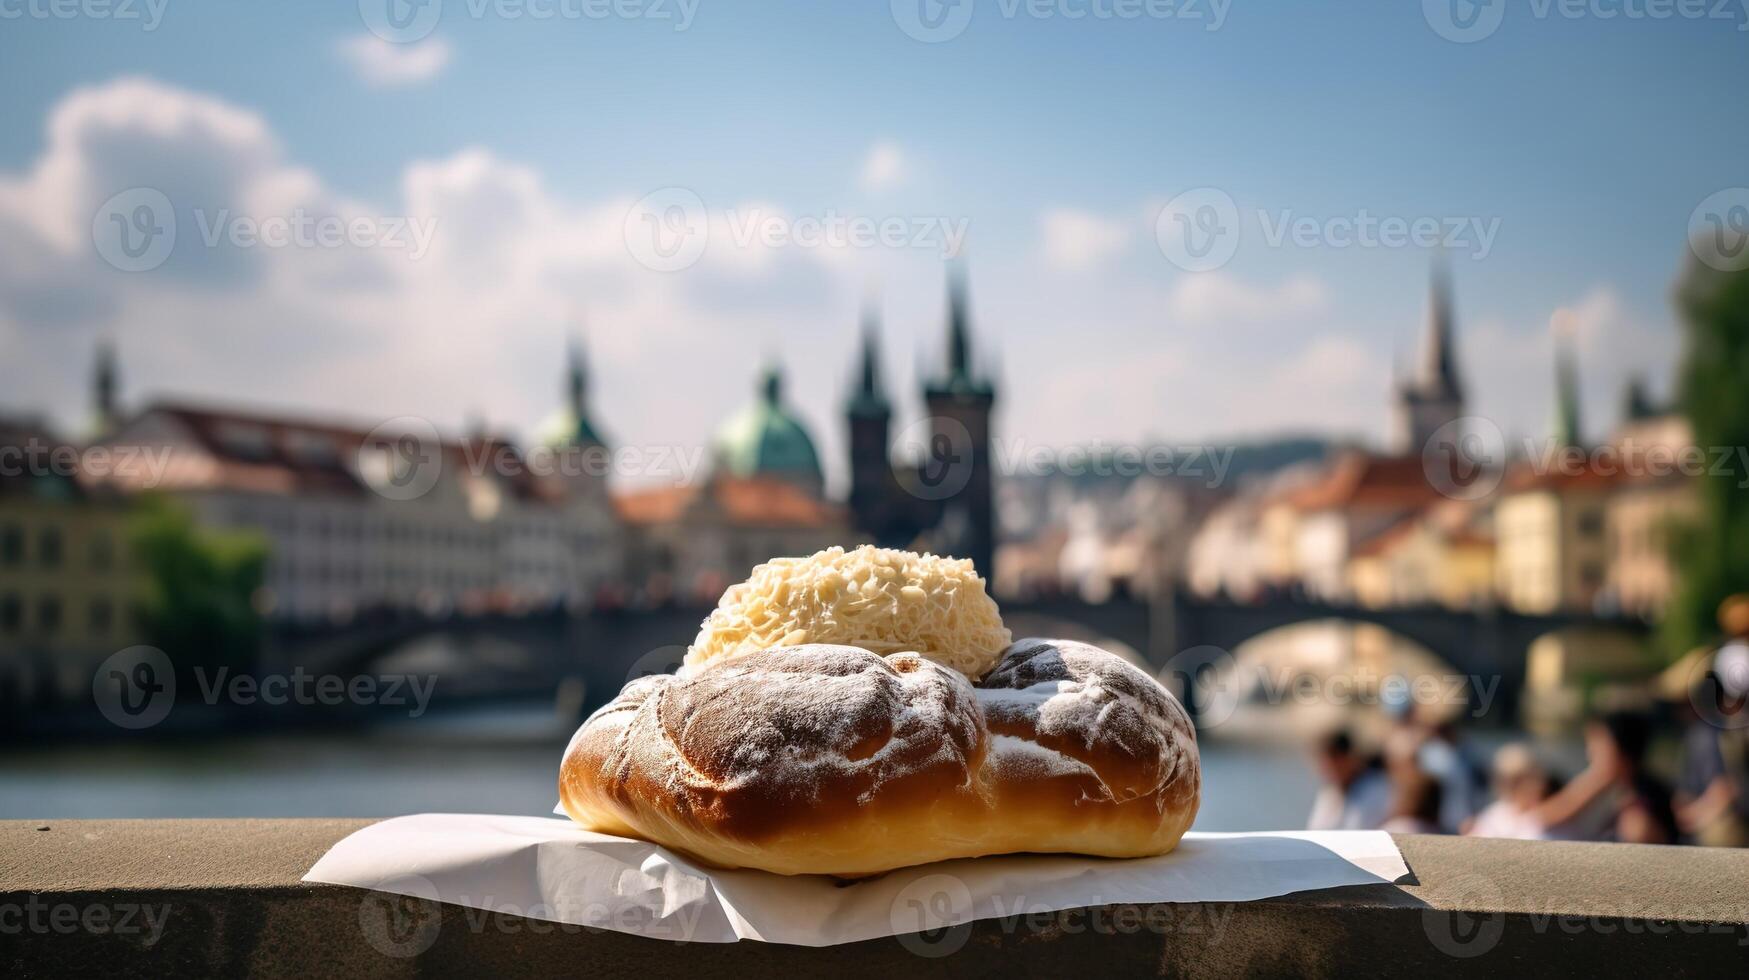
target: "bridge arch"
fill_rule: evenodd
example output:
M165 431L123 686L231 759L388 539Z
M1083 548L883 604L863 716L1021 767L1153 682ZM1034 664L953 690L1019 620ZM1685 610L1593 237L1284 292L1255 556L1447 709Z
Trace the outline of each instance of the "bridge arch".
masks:
M1371 624L1426 649L1459 674L1496 681L1500 693L1489 703L1489 717L1514 721L1532 644L1548 634L1574 626L1598 627L1631 638L1643 637L1648 628L1644 622L1562 614L1542 616L1436 607L1369 609L1283 595L1248 604L1182 594L1152 602L1123 597L1095 604L1073 597L1046 597L1000 604L1016 636L1064 635L1097 643L1147 665L1165 681L1185 652L1206 648L1231 652L1271 630L1324 619ZM282 670L299 664L322 673L365 673L423 634L437 632L471 638L473 650L513 646L520 651L521 671L479 671L495 690L510 685L539 692L571 678L587 685L589 707L616 693L650 650L689 642L708 609L677 607L648 610L600 611L585 616L556 615L449 617L437 621L407 620L353 624L333 630L282 635L269 644L269 663ZM445 694L457 687L456 679L446 678Z
M1216 656L1194 678L1202 728L1282 740L1340 727L1379 728L1393 707L1411 708L1427 717L1457 720L1479 716L1498 693L1497 679L1463 674L1422 643L1375 624L1358 620L1328 619L1294 623L1259 633L1229 650L1207 647Z
M1493 721L1516 722L1531 644L1547 634L1575 626L1595 627L1634 641L1646 634L1647 624L1633 619L1605 619L1579 614L1524 615L1495 609L1465 610L1434 606L1371 608L1285 594L1249 603L1181 594L1152 602L1125 599L1093 604L1073 597L1054 597L1004 605L1004 614L1034 613L1052 620L1077 624L1126 644L1159 672L1181 671L1186 653L1211 649L1232 653L1249 641L1284 627L1329 620L1369 624L1417 645L1450 667L1453 674L1471 679L1472 688L1492 689L1485 715Z

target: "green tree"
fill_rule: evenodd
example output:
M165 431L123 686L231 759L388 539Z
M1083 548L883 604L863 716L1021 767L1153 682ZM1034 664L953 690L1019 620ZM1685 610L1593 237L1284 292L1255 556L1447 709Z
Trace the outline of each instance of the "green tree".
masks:
M1749 271L1722 272L1692 260L1676 292L1676 303L1685 328L1686 351L1678 382L1682 408L1691 422L1697 447L1749 447ZM1721 601L1733 593L1749 591L1749 487L1749 473L1705 476L1698 479L1699 516L1671 537L1678 584L1664 623L1662 639L1667 653L1674 657L1717 637L1716 611ZM1733 463L1740 449L1732 448Z
M257 655L262 637L261 618L255 607L256 595L262 586L268 550L265 540L256 534L200 530L187 510L166 499L143 501L130 529L132 553L144 580L140 606L141 618L149 643L165 651L181 667L251 664Z

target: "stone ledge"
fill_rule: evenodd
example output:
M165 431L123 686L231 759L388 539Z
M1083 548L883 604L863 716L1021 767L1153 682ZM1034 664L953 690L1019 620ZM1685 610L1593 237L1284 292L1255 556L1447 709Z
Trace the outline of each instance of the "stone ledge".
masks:
M1306 893L1251 903L1107 908L978 922L956 935L892 938L821 950L763 944L680 944L445 906L429 930L402 944L369 931L380 895L299 881L304 872L331 845L366 820L0 821L0 971L19 975L378 976L540 974L747 976L779 971L852 975L960 976L1105 971L1201 976L1385 973L1472 974L1480 970L1572 974L1720 975L1749 967L1749 851L1399 836L1412 882Z

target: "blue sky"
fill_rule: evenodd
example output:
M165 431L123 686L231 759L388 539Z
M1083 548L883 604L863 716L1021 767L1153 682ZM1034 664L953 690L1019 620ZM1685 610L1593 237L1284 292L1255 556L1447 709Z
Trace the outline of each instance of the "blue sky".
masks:
M693 191L709 211L964 221L979 337L1001 348L1004 432L1036 442L1221 437L1318 428L1381 439L1392 353L1407 356L1424 312L1428 249L1269 245L1264 227L1286 217L1396 216L1493 225L1491 249L1452 251L1461 346L1478 410L1512 432L1540 434L1547 414L1548 322L1558 308L1576 312L1593 434L1610 420L1627 371L1650 370L1661 388L1678 349L1666 298L1697 203L1748 180L1749 130L1737 101L1749 85L1749 17L1650 20L1617 15L1620 0L1599 0L1576 18L1508 2L1498 30L1473 44L1440 37L1424 4L1375 0L1337 5L1231 0L1216 31L1207 0L1172 18L1063 18L1087 0L1065 0L1048 19L977 0L962 34L937 44L907 37L889 3L699 3L684 31L678 0L631 20L517 16L449 0L429 37L403 46L373 40L357 5L164 1L161 24L89 17L0 19L0 253L28 258L0 276L6 407L42 406L75 423L89 346L104 335L120 343L131 392L248 398L363 417L419 413L452 428L472 411L524 432L554 406L559 341L581 319L597 364L596 413L620 441L695 443L748 396L759 360L780 354L797 404L833 457L858 305L873 291L887 314L889 368L905 404L920 349L934 349L941 323L941 258L926 248L740 251L715 228L702 262L660 273L626 262L618 219L639 197L666 186ZM409 276L402 256L188 255L192 203L260 218L301 201L353 215L434 217L440 246ZM124 274L90 259L89 215L118 190L173 183L181 226L176 255L161 270ZM1231 197L1242 232L1233 259L1215 271L1184 272L1154 242L1154 217L1176 194L1207 186ZM60 112L71 135L59 155L47 128Z

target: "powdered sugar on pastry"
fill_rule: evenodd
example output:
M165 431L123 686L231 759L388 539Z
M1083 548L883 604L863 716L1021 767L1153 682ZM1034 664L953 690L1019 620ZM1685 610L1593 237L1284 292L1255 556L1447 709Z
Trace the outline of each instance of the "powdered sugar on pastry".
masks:
M983 729L970 685L956 674L908 653L880 659L859 648L818 645L804 648L783 648L731 658L659 694L655 712L660 730L685 766L681 772L699 777L714 790L738 789L790 803L814 805L829 799L867 799L890 784L934 772L959 783L983 755Z
M1195 817L1201 781L1193 730L1176 700L1146 674L1106 651L1070 641L1024 641L1014 644L979 684L911 652L880 656L862 648L820 644L755 651L711 660L683 675L639 679L586 722L568 747L560 778L560 797L569 815L591 830L651 839L717 866L853 876L949 858L1024 851L1084 853L1117 857L1164 853L1174 846Z
M998 735L991 738L987 766L993 779L1011 781L1034 780L1067 777L1084 777L1097 780L1097 776L1090 767L1078 760L1025 739L1006 735Z
M1112 798L1119 802L1159 792L1187 771L1196 782L1199 769L1193 727L1182 707L1157 681L1118 657L1087 644L1066 640L1024 639L1013 644L979 687L979 697L991 733L1020 738L1089 764L1100 776Z

